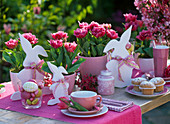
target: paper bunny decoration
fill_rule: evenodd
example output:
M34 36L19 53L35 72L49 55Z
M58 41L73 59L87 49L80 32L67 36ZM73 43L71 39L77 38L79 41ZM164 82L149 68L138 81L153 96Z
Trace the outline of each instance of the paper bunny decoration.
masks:
M48 66L53 74L53 76L52 81L56 82L54 83L50 86L50 91L51 89L54 97L54 99L49 100L47 104L50 105L54 105L60 102L59 99L59 98L64 96L68 97L68 91L69 83L65 82L64 81L64 75L63 77L62 73L68 74L64 67L60 66L61 67L58 67L54 65L49 62L47 62Z
M105 53L114 48L114 50L111 54L112 60L111 60L106 64L106 68L111 71L113 75L115 78L115 87L117 87L121 88L127 86L131 84L131 79L133 67L134 68L138 69L139 68L135 62L134 61L132 55L131 57L125 47L126 45L129 41L131 33L132 26L130 26L130 28L125 31L120 38L120 41L115 40L111 40L105 47L103 52L105 52Z
M36 45L33 49L31 43L26 39L19 33L20 41L21 41L21 45L23 49L26 54L26 55L25 59L23 63L24 69L20 71L18 75L17 75L20 80L21 80L22 84L22 85L27 81L33 78L33 71L35 71L34 78L37 80L43 80L44 76L43 71L41 70L42 72L40 73L41 72L35 69L32 69L38 65L39 69L40 69L40 68L43 63L43 61L37 56L40 55L41 55L45 57L49 57L48 56L46 52L42 46ZM16 92L15 93L11 95L11 99L14 100L19 100L21 99L20 94L20 92L18 91ZM33 64L32 68L31 66L30 68L32 62ZM46 75L47 73L44 72Z

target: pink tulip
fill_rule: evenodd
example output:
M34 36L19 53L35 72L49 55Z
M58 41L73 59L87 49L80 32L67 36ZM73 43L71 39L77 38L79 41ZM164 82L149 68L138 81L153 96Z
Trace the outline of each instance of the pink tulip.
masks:
M102 26L106 29L110 29L111 28L111 24L102 24Z
M102 26L98 26L100 27L93 27L92 32L92 33L96 38L101 37L103 37L105 34L105 28Z
M88 29L92 31L94 27L99 27L100 25L96 22L92 21L89 26Z
M82 29L78 28L74 31L74 36L76 36L78 38L84 38L87 34L88 33L87 29L83 28Z
M64 42L64 46L68 52L74 52L75 48L76 50L77 44L75 42L71 43L66 42L65 44Z
M62 31L58 31L57 33L54 33L50 35L56 40L59 40L63 38L63 39L67 39L68 38L67 33L66 33Z
M115 32L115 30L111 29L107 30L106 29L106 34L109 38L114 39L118 38L118 33Z
M133 15L130 13L128 14L123 14L125 18L125 21L127 22L134 21L132 22L136 21L137 17L137 15Z
M4 24L3 26L6 34L8 35L10 33L11 29L11 24Z
M6 46L10 49L14 49L18 44L18 40L16 40L10 39L9 41L5 42Z
M37 37L31 33L25 33L21 35L28 40L31 44L35 44L39 42L37 41L38 39L39 38L35 38Z
M88 27L89 26L87 22L82 22L81 24L78 20L79 26L80 28L84 28L87 29Z
M136 36L136 38L142 41L144 41L146 38L147 40L150 39L152 37L152 33L148 30L143 30L138 34L140 35Z
M52 38L49 42L52 47L56 49L60 47L62 47L63 43L63 40L52 40Z
M57 104L58 108L61 109L66 109L70 106L68 106L70 103L68 98L66 97L61 97L59 98L60 102L60 103Z

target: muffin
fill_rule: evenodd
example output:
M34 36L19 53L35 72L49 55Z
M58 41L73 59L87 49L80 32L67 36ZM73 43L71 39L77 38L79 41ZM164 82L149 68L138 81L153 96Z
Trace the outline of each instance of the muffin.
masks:
M153 78L149 81L152 82L156 87L155 92L158 92L163 91L165 82L163 78L159 77L154 77L156 78Z
M140 86L141 82L146 81L146 79L141 77L137 77L139 78L135 78L131 80L131 82L133 85L134 90L140 92L141 90L139 88L139 84Z
M146 81L144 81L140 84L139 89L141 89L143 94L146 95L152 95L154 93L154 89L156 89L156 87L152 82Z

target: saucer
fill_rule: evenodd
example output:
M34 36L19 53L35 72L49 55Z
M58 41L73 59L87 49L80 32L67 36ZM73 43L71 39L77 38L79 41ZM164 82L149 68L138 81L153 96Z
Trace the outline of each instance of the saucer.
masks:
M0 94L6 91L5 88L1 88L0 90Z
M69 107L68 110L70 112L74 114L83 115L87 115L94 114L102 110L103 109L103 105L101 105L99 109L100 110L98 110L94 108L93 110L87 111L79 111L74 108Z
M103 107L101 110L102 111L99 111L93 114L84 115L76 114L69 112L68 109L62 109L61 111L63 114L71 117L84 118L94 117L102 115L108 112L108 109L104 104Z
M152 95L145 95L141 93L143 92L138 92L133 89L133 86L129 86L126 88L126 92L130 94L142 97L150 98L159 96L164 94L168 92L168 90L165 86L164 89L164 90L160 92L154 92L154 94Z

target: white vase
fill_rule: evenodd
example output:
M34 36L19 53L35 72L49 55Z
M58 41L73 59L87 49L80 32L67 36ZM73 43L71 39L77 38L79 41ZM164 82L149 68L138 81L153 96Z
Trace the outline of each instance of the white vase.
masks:
M18 76L17 78L18 73L14 73L10 71L10 76L12 84L14 91L20 91L19 87L21 86L21 82L18 78Z
M154 71L154 59L152 58L139 58L139 63L140 69L143 73L147 73L153 71Z

